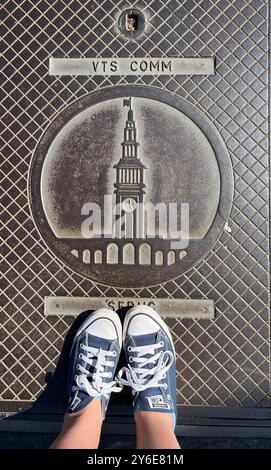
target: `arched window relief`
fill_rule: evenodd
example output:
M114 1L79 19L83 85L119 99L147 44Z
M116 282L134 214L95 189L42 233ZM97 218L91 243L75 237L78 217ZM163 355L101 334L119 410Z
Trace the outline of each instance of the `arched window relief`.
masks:
M123 264L135 264L135 249L133 244L129 243L123 246Z
M107 263L110 264L118 264L118 246L114 243L110 243L107 247Z
M169 251L167 255L167 261L168 265L170 265L174 264L176 260L175 253L174 251Z
M95 264L101 264L102 262L103 254L102 256L102 251L100 250L96 250L94 256L94 260Z
M88 264L90 264L90 250L86 249L83 252L83 263Z
M146 243L145 243L141 245L139 249L139 264L143 264L150 265L151 263L151 246Z
M161 251L157 251L155 255L155 264L158 265L163 265L163 252Z

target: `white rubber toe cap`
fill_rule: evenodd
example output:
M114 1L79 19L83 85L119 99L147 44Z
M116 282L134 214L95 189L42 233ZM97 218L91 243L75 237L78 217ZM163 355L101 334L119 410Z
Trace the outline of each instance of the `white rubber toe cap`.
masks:
M128 327L128 334L132 336L136 336L150 334L155 333L159 331L160 327L152 318L144 314L141 315L139 314L134 317L131 320Z
M161 317L154 309L146 305L142 305L131 308L127 313L124 320L123 331L123 344L125 344L126 333L132 336L136 336L150 334L158 332L161 328L168 337L171 343L173 351L175 352L174 345L170 331L168 327Z
M92 313L82 325L79 329L74 340L84 331L91 335L95 336L109 340L113 340L118 339L119 346L121 347L122 333L122 326L118 315L114 311L104 308L102 308Z
M101 318L96 320L92 323L89 326L86 330L87 333L91 335L109 340L114 340L117 338L117 334L116 329L113 323L113 322L108 319Z

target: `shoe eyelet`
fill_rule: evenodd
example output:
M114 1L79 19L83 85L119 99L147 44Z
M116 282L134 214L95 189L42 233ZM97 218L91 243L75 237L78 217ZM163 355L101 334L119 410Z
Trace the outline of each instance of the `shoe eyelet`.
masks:
M79 370L79 364L77 364L76 369Z
M83 356L80 352L79 357L79 359L82 359L82 355Z
M163 385L163 386L166 391L168 389L168 385L166 384Z
M112 360L110 363L111 368L112 367L114 366L114 362Z
M117 352L115 351L113 351L113 357L116 357L117 356Z
M168 394L167 395L167 399L170 400L171 400L171 396Z
M133 357L131 356L129 356L129 362L132 363L133 361Z
M164 342L162 341L160 341L160 347L163 347L164 346Z
M131 352L131 348L132 350L131 346L128 346L127 349L128 352Z
M80 343L80 348L83 348L84 347L83 343Z
M166 374L167 373L163 374L162 378L165 379L166 378Z

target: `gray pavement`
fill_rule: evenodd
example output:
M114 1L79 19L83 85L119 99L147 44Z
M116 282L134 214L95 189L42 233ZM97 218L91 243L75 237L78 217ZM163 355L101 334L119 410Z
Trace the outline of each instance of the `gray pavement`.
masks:
M233 438L219 438L185 437L180 439L180 442L183 449L271 449L271 439ZM0 432L0 449L44 449L48 448L56 436L55 434L31 433L22 433ZM118 436L107 435L102 436L100 448L119 449L126 448L130 449L135 448L135 440L133 436Z

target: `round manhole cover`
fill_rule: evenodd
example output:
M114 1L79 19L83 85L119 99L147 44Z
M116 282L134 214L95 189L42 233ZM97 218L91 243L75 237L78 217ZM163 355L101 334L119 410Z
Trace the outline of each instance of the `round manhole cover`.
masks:
M201 259L212 247L219 237L230 211L233 191L233 178L230 160L225 146L216 128L198 109L176 95L153 87L124 85L105 89L79 99L64 110L46 130L37 147L31 163L29 184L32 214L41 235L52 250L64 263L80 274L103 284L124 287L137 287L153 285L173 278L185 272Z

